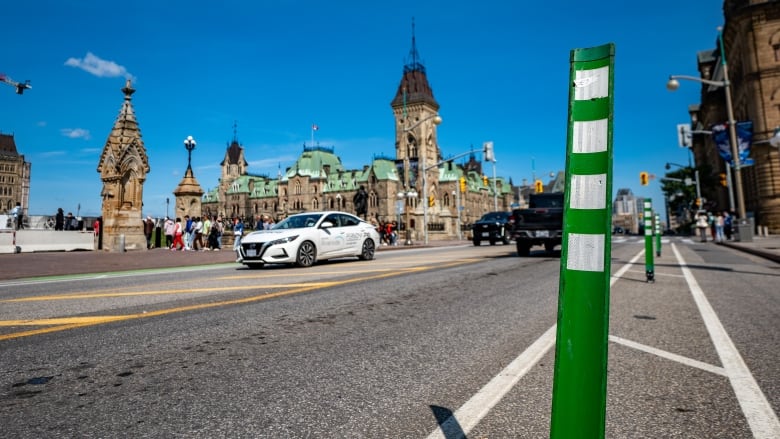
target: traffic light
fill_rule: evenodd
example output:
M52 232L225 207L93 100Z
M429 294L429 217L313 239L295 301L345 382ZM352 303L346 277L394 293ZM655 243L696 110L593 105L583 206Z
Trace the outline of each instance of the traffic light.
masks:
M465 177L461 177L460 180L460 191L463 193L465 193L467 188L466 183L466 179Z
M649 176L647 172L642 171L641 173L640 171L640 184L644 186L647 186L649 183Z
M484 161L493 162L495 162L495 159L493 147L493 142L485 142L483 145L483 155Z
M725 173L721 173L719 174L720 180L720 184L725 187L727 187L728 186L727 177Z
M433 207L435 204L435 199L433 195L430 195L428 198L428 205L429 207Z
M702 207L701 206L701 200L700 198L696 198L695 202L695 206L698 208Z
M483 184L484 186L488 186L488 177L484 175L482 176Z
M535 180L534 184L536 193L543 193L544 188L543 183L541 180Z

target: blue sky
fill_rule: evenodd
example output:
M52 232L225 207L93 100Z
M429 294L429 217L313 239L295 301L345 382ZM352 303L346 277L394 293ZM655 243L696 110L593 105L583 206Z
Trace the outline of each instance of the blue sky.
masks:
M347 169L361 168L376 155L394 156L394 123L390 106L411 47L411 22L415 19L417 47L443 118L437 134L444 157L460 154L487 141L495 142L496 174L519 183L565 168L569 56L571 49L616 43L613 189L631 188L636 195L652 197L658 210L663 203L658 179L645 187L639 185L640 170L662 177L665 162L688 164L688 152L677 145L676 124L689 122L687 105L699 102L699 84L685 81L675 94L664 89L669 74L697 75L696 52L715 47L718 26L723 24L722 1L706 0L691 2L558 1L538 2L502 1L464 2L443 1L389 2L288 0L267 1L138 1L128 4L101 1L29 0L21 7L4 7L0 71L18 81L30 80L33 87L22 95L0 83L0 132L14 134L18 150L32 163L30 214L53 214L58 207L85 215L98 215L101 207L98 159L124 98L120 91L129 75L136 89L133 101L151 167L144 189L144 215L165 216L166 202L186 171L187 154L182 141L191 134L197 142L192 159L195 176L205 191L217 185L221 160L232 137L234 120L252 173L276 175L278 166L289 168L312 138L311 124L319 125L314 142L333 147Z

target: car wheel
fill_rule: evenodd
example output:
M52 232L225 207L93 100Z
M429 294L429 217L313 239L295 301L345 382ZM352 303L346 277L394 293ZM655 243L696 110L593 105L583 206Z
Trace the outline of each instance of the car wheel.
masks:
M489 242L491 246L496 244L496 241L493 239L492 238Z
M476 246L480 246L480 240L476 239L473 239L473 245Z
M367 238L363 243L360 255L357 257L361 260L370 260L374 259L375 251L375 245L373 239Z
M301 267L310 267L315 263L316 259L316 248L313 242L309 241L305 241L299 246L297 254L296 264Z
M517 245L517 250L518 256L522 257L526 257L530 255L530 244L521 242L517 242L516 247Z
M547 242L549 243L545 243L545 248L546 252L551 253L553 252L555 247L555 243L553 243Z

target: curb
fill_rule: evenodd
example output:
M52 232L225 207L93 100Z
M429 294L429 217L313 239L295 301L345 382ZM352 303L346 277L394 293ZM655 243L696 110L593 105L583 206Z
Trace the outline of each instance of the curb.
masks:
M721 242L717 244L757 256L770 260L777 263L780 263L780 254L778 254L763 250L741 245L728 242Z

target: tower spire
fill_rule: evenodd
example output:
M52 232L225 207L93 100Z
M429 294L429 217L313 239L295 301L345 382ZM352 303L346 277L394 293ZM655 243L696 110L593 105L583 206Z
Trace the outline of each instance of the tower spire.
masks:
M233 143L237 143L237 122L238 121L234 120L233 129L233 135L234 133L233 139Z
M412 19L412 44L407 62L407 63L404 67L404 72L419 71L425 74L425 68L421 60L418 52L416 48L415 23L414 16Z

